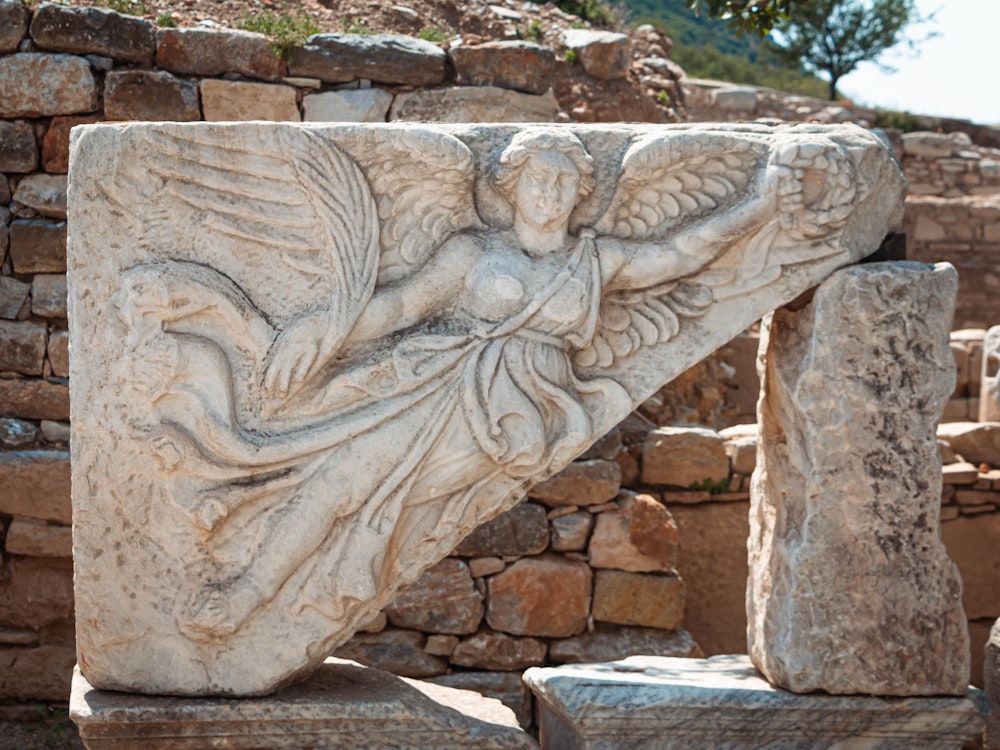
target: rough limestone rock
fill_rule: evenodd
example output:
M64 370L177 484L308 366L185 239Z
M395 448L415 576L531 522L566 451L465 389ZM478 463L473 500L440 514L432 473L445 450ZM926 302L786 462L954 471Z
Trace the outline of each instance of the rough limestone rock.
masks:
M652 496L643 493L621 500L619 508L599 514L588 548L588 559L593 568L606 568L637 572L672 572L676 566L679 540L677 527L667 509Z
M660 484L687 488L694 484L701 485L706 482L713 486L728 479L730 466L723 437L712 429L701 427L661 427L649 433L642 447L642 479L645 484Z
M807 306L776 310L762 339L761 450L752 486L747 605L749 650L754 663L772 683L797 692L860 693L879 695L965 695L970 673L968 630L961 600L962 581L940 538L941 468L934 429L955 382L954 364L948 344L958 280L954 268L946 263L932 266L904 262L861 266L838 272L820 286Z
M27 303L30 290L30 285L9 276L2 276L0 280L0 319L19 320L26 318L30 307ZM6 250L6 233L4 228L0 233L0 249Z
M296 101L296 91L293 87L285 85L209 79L203 79L200 84L203 117L207 121L214 122L255 120L280 122L285 121L298 122L301 118Z
M553 642L549 649L549 657L552 661L567 663L589 663L613 661L639 655L685 658L698 658L703 656L700 648L689 632L682 629L665 630L652 628L624 627L598 624L594 631Z
M505 671L522 670L545 662L547 647L545 643L535 638L516 638L502 633L483 631L463 640L453 652L450 659L451 663L459 666L496 671Z
M520 560L489 579L489 592L486 619L491 627L509 634L561 638L577 634L585 629L591 604L592 572L587 563L547 555Z
M35 11L30 28L31 37L37 47L44 50L77 54L96 54L123 62L144 65L152 65L155 46L155 30L153 24L139 17L121 14L107 9L95 7L68 7L52 3L44 3Z
M274 81L280 79L285 71L285 65L275 54L265 35L247 31L224 29L185 28L160 29L156 35L156 66L164 70L186 75L221 76L227 73L237 73L246 77Z
M109 72L105 79L104 114L107 120L194 121L201 119L201 111L199 106L197 84L192 81L182 81L166 71L123 70Z
M72 128L77 125L96 123L102 119L100 114L71 116L58 116L51 119L42 141L42 167L46 172L54 174L64 174L68 172L69 135ZM0 166L0 171L21 171L19 170L5 170ZM0 134L0 144L4 139ZM105 107L109 103L105 100ZM4 124L0 124L1 130Z
M1 321L0 326L0 371L13 372L26 375L41 376L46 344L47 328L44 324L32 322L11 322Z
M29 17L29 8L20 0L0 0L0 54L14 52L27 32Z
M545 509L535 503L521 503L478 527L462 541L455 550L455 554L472 557L497 556L514 556L535 555L544 551L548 544L549 536Z
M9 173L24 173L33 171L36 167L38 162L38 148L33 127L29 123L0 121L0 172Z
M588 126L131 123L75 128L69 182L71 364L78 644L82 669L95 687L163 694L259 695L298 681L481 524L514 506L531 486L555 476L669 380L732 338L758 317L868 253L900 219L903 178L882 141L861 128ZM610 622L675 628L683 610L682 583L675 577L607 570L596 575L594 617L604 604ZM22 400L23 382L0 380L0 406ZM538 507L541 547L549 543L544 508ZM466 638L451 655L454 663L472 647ZM508 554L482 546L472 557ZM35 418L65 421L54 409Z
M332 91L308 95L303 98L304 122L385 122L388 112L393 100L392 94L377 88L369 89Z
M450 123L475 122L554 122L561 109L551 89L539 96L491 86L469 87L457 86L396 94L389 115L389 121L434 121Z
M90 66L85 59L71 55L56 54L19 53L0 58L0 117L8 118L23 117L42 117L95 111L99 106L98 90Z
M551 548L556 551L580 551L586 548L590 533L594 525L594 514L582 511L560 516L549 521L551 531Z
M353 660L368 666L406 677L424 678L443 674L447 669L448 663L446 659L427 653L424 648L427 638L424 633L408 630L387 629L379 632L371 633L359 633L333 653L335 657Z
M387 34L360 35L356 34L319 34L309 37L305 46L293 48L289 62L289 74L293 76L312 77L327 82L345 82L357 79L364 79L387 84L422 86L433 86L444 82L446 54L438 45L412 37Z
M582 461L576 461L555 476L529 489L529 496L553 507L598 505L614 499L620 491L622 478L620 466L613 461L597 459Z
M43 273L64 273L66 269L67 223L31 219L29 220L16 220L10 224L10 258L13 264L14 272L20 274Z
M463 690L469 690L500 701L514 712L520 725L528 729L534 722L531 693L523 683L519 672L508 673L465 671L430 678L426 681Z
M67 318L67 291L66 278L64 274L37 274L32 281L31 298L31 310L34 315L46 318Z
M951 448L965 460L975 465L986 464L991 467L1000 468L1000 423L990 422L951 422L941 424L937 430L938 437L946 441Z
M567 48L576 52L578 61L589 75L605 80L625 78L629 71L628 36L624 33L583 29L572 29L564 32L563 41Z
M425 572L417 581L402 592L386 610L389 621L399 628L409 628L434 633L459 634L469 634L476 631L484 613L483 597L476 588L467 564L454 558L447 558Z
M549 88L556 69L555 56L552 48L533 43L518 40L492 42L476 45L460 45L451 49L449 54L456 70L456 82L462 85L483 86L492 86L520 91L531 94L542 94Z
M5 490L0 499L0 513L31 518L69 525L72 520L70 498L70 467L69 454L63 451L0 452L0 484Z
M61 219L66 219L66 206L67 202L66 191L67 179L65 175L52 175L39 173L26 176L20 180L12 198L17 202L34 210L41 215Z
M979 395L979 408L978 417L980 422L1000 422L1000 326L992 326L986 333L983 339L982 350L982 359Z

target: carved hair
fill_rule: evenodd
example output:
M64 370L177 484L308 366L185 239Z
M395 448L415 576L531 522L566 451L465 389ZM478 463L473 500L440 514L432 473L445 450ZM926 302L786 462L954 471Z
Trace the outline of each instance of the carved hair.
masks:
M532 129L517 133L501 154L494 172L494 183L498 192L511 201L521 170L534 155L543 152L556 152L564 155L572 161L579 174L578 201L583 199L591 193L595 186L593 159L579 139L573 133L552 129Z

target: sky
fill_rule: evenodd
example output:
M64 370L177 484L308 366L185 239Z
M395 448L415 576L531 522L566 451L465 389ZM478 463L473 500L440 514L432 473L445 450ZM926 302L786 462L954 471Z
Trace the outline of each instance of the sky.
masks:
M913 53L897 54L890 50L882 59L896 69L897 73L883 73L872 63L863 63L854 71L842 79L838 86L840 93L860 105L874 106L918 114L968 119L981 124L1000 124L1000 0L916 0L916 6L922 15L936 14L933 22L913 28L910 34L917 39L933 30L938 36L918 44Z

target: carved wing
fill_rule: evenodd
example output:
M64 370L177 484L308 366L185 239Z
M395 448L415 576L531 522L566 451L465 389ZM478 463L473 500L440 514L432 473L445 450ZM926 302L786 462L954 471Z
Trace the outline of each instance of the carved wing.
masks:
M347 136L357 160L362 166L377 197L377 206L380 223L382 251L379 272L379 282L401 279L421 266L448 236L462 229L483 227L475 208L473 190L475 171L473 155L469 148L457 138L440 132L409 129L396 131L388 138L380 138L376 147L374 134L360 129Z
M621 178L609 208L595 226L598 233L625 239L654 239L662 237L669 229L732 203L753 177L755 164L766 154L766 146L758 142L718 134L713 137L679 133L665 137L661 136L639 140L630 147L623 158Z

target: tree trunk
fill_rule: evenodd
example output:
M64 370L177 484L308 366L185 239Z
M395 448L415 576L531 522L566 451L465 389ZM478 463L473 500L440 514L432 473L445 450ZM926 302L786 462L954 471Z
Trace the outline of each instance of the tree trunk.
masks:
M828 91L830 101L836 101L838 97L837 96L836 86L840 76L835 77L831 74L831 80L829 86L829 93Z

